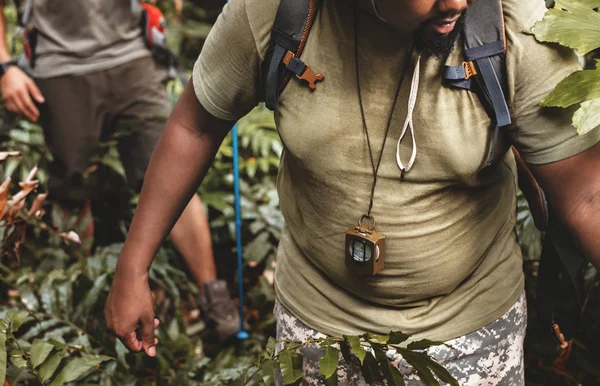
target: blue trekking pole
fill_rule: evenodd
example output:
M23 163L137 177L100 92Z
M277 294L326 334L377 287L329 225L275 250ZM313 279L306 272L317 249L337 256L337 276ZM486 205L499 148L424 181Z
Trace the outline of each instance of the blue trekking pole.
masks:
M232 129L231 133L232 137L233 165L234 189L235 222L236 234L236 245L237 255L238 277L239 303L240 329L237 335L237 339L244 340L250 337L245 329L244 299L243 288L243 268L241 230L242 226L241 213L240 179L239 172L239 151L237 125L236 123Z
M245 321L244 312L243 275L242 243L241 236L241 226L242 228L241 211L240 182L239 169L239 151L237 125L234 125L231 133L232 137L233 163L234 191L235 218L236 238L237 259L238 273L239 303L240 326L240 330L237 335L238 339L243 340L247 339L249 335L245 330L244 321Z

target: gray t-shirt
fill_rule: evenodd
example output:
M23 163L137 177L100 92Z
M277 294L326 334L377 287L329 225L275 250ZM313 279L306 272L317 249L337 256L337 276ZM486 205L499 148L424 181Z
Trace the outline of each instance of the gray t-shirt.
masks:
M140 25L140 13L132 13L130 0L28 0L33 2L30 22L38 31L38 41L36 49L36 64L32 72L33 77L47 78L65 75L81 75L111 68L135 59L151 55L143 40Z

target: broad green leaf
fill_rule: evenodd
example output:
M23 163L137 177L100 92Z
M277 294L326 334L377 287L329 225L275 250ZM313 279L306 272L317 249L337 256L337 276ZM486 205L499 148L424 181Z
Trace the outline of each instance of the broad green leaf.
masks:
M0 320L2 322L0 326L0 384L4 385L5 380L6 376L7 364L7 353L6 349L7 331L8 325L4 320Z
M597 62L597 68L593 70L583 70L575 72L558 84L554 90L541 101L541 106L552 107L566 107L589 100L600 98L600 67Z
M27 361L24 357L23 353L19 350L12 350L10 354L10 360L16 367L21 368L25 368L27 365Z
M458 381L451 375L447 369L433 359L429 358L428 364L430 368L436 375L439 379L451 386L459 386Z
M55 346L53 344L43 341L39 339L34 339L30 352L30 357L33 367L36 368L44 362L47 358Z
M589 101L582 102L580 108L574 113L572 124L576 127L579 134L583 135L587 133L596 127L600 126L600 98Z
M51 378L60 364L63 358L68 356L67 350L62 350L55 353L51 354L49 358L40 366L39 370L39 374L42 380L45 382Z
M388 341L390 337L389 335L384 335L372 334L370 333L366 335L368 335L368 339L371 339L376 341L379 343L386 344Z
M262 365L262 381L264 382L265 386L275 386L274 372L277 367L277 362L274 360L266 360Z
M380 371L384 376L387 381L388 386L396 386L393 375L390 369L390 361L385 352L383 346L375 344L372 346L375 357L379 364Z
M421 350L429 348L429 347L443 345L444 343L445 342L436 341L432 341L427 339L423 339L421 340L413 342L412 342L406 347L410 350Z
M18 330L27 319L29 316L29 312L27 311L19 311L12 310L8 311L7 316L10 320L11 327L10 328L11 332L14 332Z
M338 363L340 354L339 350L331 346L327 346L325 350L325 355L319 360L321 376L322 375L327 379L329 378L337 372Z
M342 354L342 356L347 363L350 363L352 360L352 356L351 349L349 343L345 340L341 342L340 343L340 350Z
M265 349L270 358L271 357L272 357L275 351L275 350L277 343L276 339L272 337L269 337L267 344Z
M106 356L87 355L80 358L76 358L69 361L56 377L51 384L51 386L59 386L65 383L74 381L90 370L94 369L98 365L103 362L113 358Z
M392 364L389 365L390 372L394 382L395 386L405 386L404 378L400 371Z
M409 339L409 335L396 331L397 332L391 331L389 335L389 339L387 343L388 344L399 344Z
M542 20L537 22L531 29L538 41L558 43L565 46L576 49L582 54L586 54L600 46L600 14L593 9L600 6L596 0L556 0L555 5L552 9L548 10Z
M364 360L367 353L365 349L361 346L360 342L360 338L357 336L344 336L345 339L348 343L349 344L353 354L358 358L362 366L363 363L364 365Z
M371 353L367 353L364 359L364 361L361 367L362 372L366 382L370 384L371 383L379 381L383 381L383 376L381 375L379 366L377 361Z
M283 350L279 355L279 360L284 384L288 385L293 383L302 377L302 357L296 353L292 353L288 350Z
M335 373L330 377L325 379L324 384L325 382L325 386L338 386L338 380L337 373Z
M429 358L424 354L402 349L398 351L408 363L416 370L419 377L425 384L427 386L439 386L439 383L432 373L428 366Z

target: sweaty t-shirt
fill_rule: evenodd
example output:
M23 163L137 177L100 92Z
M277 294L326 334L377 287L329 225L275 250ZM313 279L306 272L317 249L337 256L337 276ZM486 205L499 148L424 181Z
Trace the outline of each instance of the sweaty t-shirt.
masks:
M407 60L412 40L367 13L359 12L358 51L362 97L373 156L377 160L398 81L404 78L383 152L374 197L373 215L377 230L386 236L386 268L374 277L360 275L345 267L345 233L368 209L373 173L361 117L356 85L352 2L345 0L324 0L301 58L326 77L313 92L294 78L283 92L274 117L284 146L277 183L285 223L278 250L275 286L278 298L286 308L308 326L330 335L399 330L419 338L446 340L474 331L502 316L522 294L524 281L521 252L516 237L516 167L511 151L491 167L481 170L489 151L492 123L475 94L441 85L444 65L458 65L463 61L460 41L445 63L432 57L421 61L419 88L413 117L417 156L413 167L402 181L396 161L396 145L405 119L416 53ZM541 108L538 102L561 80L579 67L574 53L556 46L541 44L522 32L545 12L543 0L503 0L507 41L508 98L514 124L503 134L518 148L526 161L535 164L550 163L586 150L600 139L599 127L580 137L570 123L571 111ZM194 69L193 80L198 100L210 113L222 119L235 120L247 113L262 99L264 58L278 4L278 0L232 0L224 9L205 44ZM408 135L399 148L405 165L411 153L411 141Z
M132 13L130 0L26 0L33 1L30 23L38 32L38 40L36 50L36 63L32 71L34 77L47 78L65 75L81 75L107 69L150 54L144 43L140 26L140 12Z

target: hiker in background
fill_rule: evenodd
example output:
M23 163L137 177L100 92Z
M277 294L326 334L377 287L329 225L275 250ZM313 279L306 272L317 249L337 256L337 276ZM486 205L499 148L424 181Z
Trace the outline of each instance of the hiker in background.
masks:
M150 157L171 109L163 82L167 73L154 62L140 25L143 9L134 2L119 0L50 0L24 3L28 42L27 51L29 74L18 67L11 57L5 39L0 40L0 87L7 109L43 127L47 144L54 158L49 171L49 195L68 213L76 213L81 219L92 216L90 199L98 199L98 173L86 173L94 156L99 154L101 141L108 139L118 130L120 134L118 148L130 188L140 190ZM200 198L193 193L179 209L180 214L170 233L171 240L184 259L203 296L199 301L208 320L214 324L220 339L224 340L239 330L239 316L224 281L217 280L209 226ZM136 304L135 292L128 292L134 277L119 276L131 271L130 263L136 263L136 259L119 259L115 282L124 285L119 295ZM93 222L91 221L82 238L93 236ZM5 34L6 26L2 17L0 32ZM143 271L136 274L148 275L147 267ZM171 189L165 185L165 192Z
M278 249L276 279L277 338L304 341L308 338L403 331L416 340L424 338L446 342L450 345L427 349L462 385L524 385L523 346L527 316L521 253L516 237L516 164L507 144L512 142L541 183L554 210L565 221L587 258L600 268L600 144L600 127L580 137L570 123L570 110L542 108L538 102L579 65L574 52L537 42L533 36L522 33L546 11L543 0L490 0L334 0L321 2L281 1L289 11L299 4L307 5L302 18L281 17L290 24L274 26L280 0L231 0L214 26L196 62L192 78L173 111L155 151L122 254L119 277L135 277L136 304L122 296L123 283L114 282L105 309L108 324L131 349L154 355L152 304L146 275L135 274L151 264L158 246L207 171L220 144L234 123L262 100L276 110L275 119L284 146L277 186L285 224ZM498 34L498 41L472 55L500 54L506 65L507 112L501 109L492 118L474 93L444 85L445 67L465 63L462 32L475 25L492 26L486 18L495 15L476 7L496 4L500 22L487 30ZM287 27L303 22L320 5L301 56L290 47L297 43ZM358 362L340 359L339 384L365 385ZM305 351L303 368L306 384L324 384L318 373L318 356ZM417 383L415 371L397 354L392 360L410 385ZM461 65L463 87L470 79L473 68ZM280 74L293 75L283 92ZM510 119L496 138L494 127ZM489 74L486 60L476 67ZM127 337L141 335L135 343ZM144 323L131 330L139 319Z

